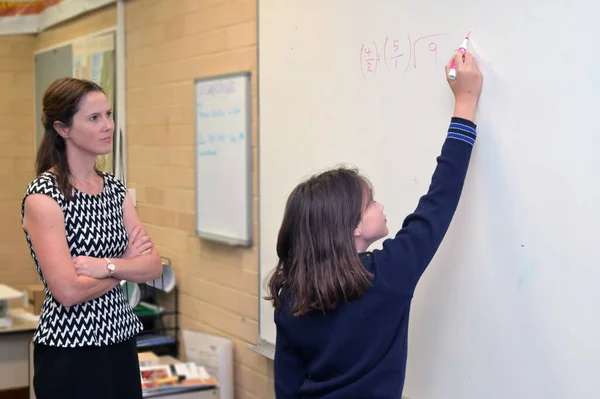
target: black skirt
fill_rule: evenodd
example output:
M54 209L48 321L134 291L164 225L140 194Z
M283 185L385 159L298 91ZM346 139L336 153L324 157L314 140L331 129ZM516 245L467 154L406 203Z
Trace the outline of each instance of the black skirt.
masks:
M34 374L33 383L36 399L143 399L138 358L135 337L119 344L97 347L66 348L41 345L34 345Z

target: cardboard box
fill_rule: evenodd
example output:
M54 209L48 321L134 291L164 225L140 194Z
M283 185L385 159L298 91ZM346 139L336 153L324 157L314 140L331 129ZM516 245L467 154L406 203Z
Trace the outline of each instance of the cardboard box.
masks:
M154 352L148 351L146 352L140 352L139 351L138 356L140 367L148 367L153 366L159 364L159 358Z
M42 305L45 299L44 286L43 284L35 284L31 285L26 285L25 287L27 295L27 301L29 309L34 315L40 315Z

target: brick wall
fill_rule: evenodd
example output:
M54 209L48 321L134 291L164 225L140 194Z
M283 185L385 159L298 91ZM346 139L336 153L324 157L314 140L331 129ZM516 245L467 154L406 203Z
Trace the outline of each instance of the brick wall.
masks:
M45 31L41 32L37 37L36 42L36 49L38 50L57 45L57 44L72 40L82 36L116 26L117 22L117 14L115 5L111 5L82 15L76 18L54 26Z
M0 282L16 287L37 282L37 276L30 257L21 226L20 217L21 202L27 184L34 176L34 121L33 103L34 99L33 78L33 53L35 46L35 35L18 35L16 36L0 36L0 207L0 227L1 225L0 256L2 263L0 270Z
M116 25L116 6L111 6L85 15L75 20L58 25L38 35L14 35L0 36L0 182L2 186L0 193L0 224L2 231L0 238L0 256L3 265L0 269L0 282L19 288L27 284L38 284L39 280L28 250L20 222L20 206L26 186L34 176L35 149L34 144L35 115L34 110L34 70L33 57L35 51L93 32Z
M29 252L21 226L20 215L21 202L26 186L34 177L35 150L34 139L35 122L34 105L34 68L33 59L35 51L99 30L116 25L116 7L112 6L85 15L75 20L61 24L38 35L14 35L0 36L0 182L2 186L0 193L0 224L2 231L0 238L0 257L3 261L3 265L0 269L0 282L18 288L28 284L39 284L39 279Z
M231 338L235 344L235 370L236 398L268 399L273 397L272 362L247 349L256 343L258 328L258 248L239 249L203 242L194 237L194 78L250 70L253 75L253 148L256 156L257 65L256 0L131 0L126 3L127 99L127 161L128 186L137 188L137 208L161 254L171 259L179 283L183 328L205 331ZM254 213L257 217L257 202L255 198ZM254 231L256 241L258 228L255 224ZM254 177L256 194L256 166Z
M2 186L0 193L0 224L2 231L0 238L0 256L3 265L0 269L0 282L18 288L28 284L38 284L39 280L29 253L21 225L21 202L27 185L35 175L35 156L34 133L35 128L34 99L34 73L33 56L35 51L93 32L116 25L117 20L116 7L112 6L85 15L75 20L61 24L38 35L16 35L0 36L0 182Z

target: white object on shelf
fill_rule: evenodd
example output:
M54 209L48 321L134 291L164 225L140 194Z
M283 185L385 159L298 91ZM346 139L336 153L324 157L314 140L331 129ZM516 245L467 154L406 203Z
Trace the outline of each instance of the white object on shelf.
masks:
M0 328L8 328L12 326L12 320L9 314L9 301L15 299L23 297L23 292L14 289L4 284L0 284Z
M226 338L200 332L183 329L183 341L185 348L186 361L194 362L199 366L203 366L210 375L218 381L219 385L219 399L234 399L233 382L233 345L232 341Z
M145 284L158 289L168 293L172 291L175 286L175 273L172 267L168 263L163 263L163 271L161 276L154 280L149 281Z
M130 304L131 308L135 308L139 302L141 298L141 294L140 289L137 283L129 282L123 279L120 283Z
M23 292L19 291L8 286L4 284L0 284L0 300L10 300L19 298L23 297Z
M7 329L12 327L12 317L10 316L6 316L4 317L0 317L0 329Z

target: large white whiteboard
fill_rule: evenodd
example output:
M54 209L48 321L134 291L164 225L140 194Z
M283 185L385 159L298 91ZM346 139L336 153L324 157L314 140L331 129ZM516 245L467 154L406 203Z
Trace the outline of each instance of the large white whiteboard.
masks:
M416 290L411 316L406 393L411 399L600 398L597 382L600 365L600 321L596 307L600 302L600 248L596 226L600 225L600 186L595 182L600 169L598 115L600 94L599 55L591 41L600 34L596 3L589 1L535 0L473 1L331 0L259 0L260 219L260 287L276 262L275 244L285 201L292 188L310 172L341 163L357 164L374 184L376 198L384 204L392 235L427 189L452 111L453 101L442 68L467 32L472 29L471 49L476 55L484 75L484 86L477 118L478 138L460 206L447 236ZM275 343L273 311L268 302L260 299L260 342Z
M252 181L251 116L250 73L244 73L197 79L195 83L196 153L196 232L199 237L228 244L249 246L252 242Z

